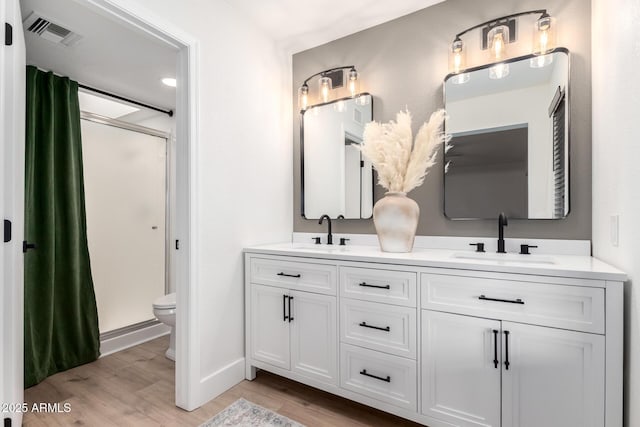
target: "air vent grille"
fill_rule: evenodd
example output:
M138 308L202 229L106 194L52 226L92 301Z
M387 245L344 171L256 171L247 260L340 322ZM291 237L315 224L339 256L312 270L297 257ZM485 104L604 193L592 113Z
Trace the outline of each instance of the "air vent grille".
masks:
M81 36L62 26L51 21L34 11L24 20L23 24L27 31L47 40L57 44L61 44L65 46L71 46L77 43L81 38Z
M64 38L70 35L71 31L52 23L50 23L46 30L62 38Z

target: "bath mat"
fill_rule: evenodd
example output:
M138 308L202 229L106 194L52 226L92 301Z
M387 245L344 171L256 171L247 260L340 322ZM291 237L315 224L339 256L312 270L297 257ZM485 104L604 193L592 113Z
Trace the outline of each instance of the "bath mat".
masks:
M305 426L279 414L241 398L226 408L211 419L200 425L200 427L234 426L269 427L305 427Z

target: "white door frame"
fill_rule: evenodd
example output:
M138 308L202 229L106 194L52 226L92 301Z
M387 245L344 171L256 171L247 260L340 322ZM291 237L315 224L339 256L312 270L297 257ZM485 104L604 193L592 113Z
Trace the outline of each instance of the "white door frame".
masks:
M198 296L197 253L197 150L199 138L199 97L198 93L199 79L199 41L171 23L159 17L149 10L125 0L76 0L97 12L109 16L158 39L178 49L177 79L178 83L177 92L176 124L177 128L176 145L176 226L171 257L173 276L177 295L176 344L176 405L187 410L197 409L199 403L200 369L200 350L197 305ZM179 240L179 251L175 246L175 240Z
M12 222L10 242L0 244L0 353L0 402L3 406L0 410L0 422L6 423L5 419L10 419L10 425L21 425L23 408L23 350L24 346L23 307L23 260L22 245L24 230L24 167L26 58L20 8L18 0L2 1L0 8L0 23L3 35L0 39L0 139L0 220L8 219ZM12 26L13 44L7 47L4 35L6 22Z

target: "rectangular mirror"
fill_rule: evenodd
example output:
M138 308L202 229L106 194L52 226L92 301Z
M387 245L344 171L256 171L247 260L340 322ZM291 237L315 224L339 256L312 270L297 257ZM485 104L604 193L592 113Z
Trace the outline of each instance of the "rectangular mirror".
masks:
M510 219L562 219L569 213L569 51L561 47L544 56L527 55L500 64L478 67L461 74L447 76L445 80L445 107L449 117L446 122L446 133L452 136L451 143L453 147L445 155L444 196L444 214L451 219L495 219L503 211Z
M364 126L374 118L371 94L361 94L354 98L346 98L311 107L301 113L301 138L302 216L307 219L318 219L325 214L333 218L358 219L371 217L373 206L373 169L371 163L364 160L358 147L362 143Z

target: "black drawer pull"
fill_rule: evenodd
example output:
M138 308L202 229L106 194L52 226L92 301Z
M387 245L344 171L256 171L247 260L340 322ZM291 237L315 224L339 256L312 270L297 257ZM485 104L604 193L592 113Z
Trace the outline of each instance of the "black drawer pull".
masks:
M390 289L390 285L385 285L381 286L377 285L372 285L365 283L367 282L365 282L359 283L359 286L364 287L376 288L383 289Z
M366 322L362 322L358 325L362 327L368 328L385 331L389 332L390 331L390 327L389 326L385 327L379 327L366 324Z
M389 383L391 382L391 378L392 377L388 376L385 378L374 375L367 373L366 369L364 369L359 373L362 375L366 376L383 381Z
M276 274L279 276L290 277L297 278L301 278L301 274L297 274L293 275L294 274L289 274L282 272Z
M520 304L524 305L525 304L523 300L519 298L514 300L503 299L493 298L486 297L485 295L480 295L477 299L481 300L510 303L516 304Z

